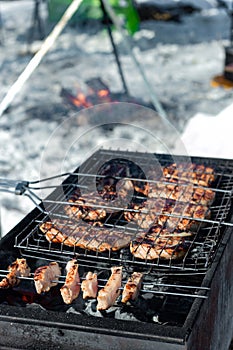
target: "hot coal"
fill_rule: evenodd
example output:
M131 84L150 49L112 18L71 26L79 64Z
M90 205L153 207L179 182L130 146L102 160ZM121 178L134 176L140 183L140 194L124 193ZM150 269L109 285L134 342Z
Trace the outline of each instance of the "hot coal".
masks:
M79 89L77 91L73 91L69 89L62 87L60 94L64 101L64 104L68 105L78 112L84 108L88 108L102 103L121 102L125 102L139 104L146 107L154 109L153 104L146 102L142 99L131 96L124 92L111 92L108 86L103 82L101 78L93 78L85 82L87 86L86 91ZM109 131L111 129L106 129Z

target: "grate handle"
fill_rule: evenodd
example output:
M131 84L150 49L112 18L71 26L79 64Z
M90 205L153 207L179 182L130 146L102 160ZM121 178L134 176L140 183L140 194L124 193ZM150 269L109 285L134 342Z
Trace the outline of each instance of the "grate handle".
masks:
M28 187L29 183L28 181L13 180L3 179L5 178L0 178L0 192L4 192L13 193L17 195L21 195L24 194Z

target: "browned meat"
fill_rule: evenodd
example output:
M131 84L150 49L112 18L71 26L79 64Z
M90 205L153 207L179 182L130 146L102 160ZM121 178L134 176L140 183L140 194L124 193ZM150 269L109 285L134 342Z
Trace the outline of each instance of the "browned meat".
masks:
M158 222L160 224L165 224L167 228L172 229L187 230L191 230L197 229L198 226L204 224L202 220L209 218L210 212L209 208L205 206L200 205L196 205L187 203L176 202L172 204L174 205L168 206L167 212L165 209L164 214L168 213L174 215L174 217L170 216L169 217L165 216L160 216Z
M71 203L71 205L66 205L64 209L67 215L72 218L88 220L94 221L96 220L100 220L106 217L107 212L103 207L107 205L106 201L102 200L101 199L100 195L97 194L99 193L92 193L84 194L80 197L79 190L74 193L73 193L71 197L71 198L67 201Z
M170 199L182 202L188 202L192 204L198 204L207 206L212 204L215 196L215 192L213 190L201 188L199 187L195 187L191 184L180 184L178 185L173 183L169 184L164 183L161 178L160 182L151 184L150 189L148 196L150 198L156 198L160 197L161 198Z
M134 181L134 187L135 191L144 196L147 196L149 191L149 184L148 182L140 181Z
M80 290L80 279L78 270L79 266L76 259L73 259L67 263L66 267L66 271L67 271L65 283L61 288L60 290L64 303L69 304L71 304L73 300L77 298L79 294Z
M9 273L7 274L5 278L4 277L0 283L0 288L2 288L6 289L10 287L13 287L19 284L20 280L19 277L28 277L30 274L30 269L28 265L27 264L26 259L23 259L17 258L8 268Z
M122 178L123 179L118 180L117 182L110 178L104 179L103 179L105 182L104 186L100 189L99 193L103 199L110 201L111 200L116 200L120 202L118 203L124 203L124 200L131 196L133 194L134 190L133 182L131 180Z
M124 212L124 216L127 221L133 221L137 223L141 228L146 228L146 229L152 225L157 223L159 215L162 214L166 204L166 200L164 199L158 198L154 198L152 199L148 199L147 201L140 205L136 204L133 204L129 209L131 210L125 210Z
M132 237L130 233L126 232L123 227L122 230L116 228L94 227L87 224L83 224L82 222L78 223L74 221L60 220L55 220L52 222L47 222L43 223L40 227L41 230L45 235L48 241L55 243L61 243L70 247L76 246L80 248L89 250L102 252L110 250L116 251L124 247L128 246Z
M210 210L206 206L198 205L182 202L177 202L173 200L164 199L160 198L150 198L145 202L143 206L134 205L134 209L138 212L134 213L125 211L125 217L128 221L132 220L136 222L141 228L147 229L153 225L164 225L168 228L172 229L187 230L196 228L199 224L199 219L202 220L209 217Z
M184 256L187 250L188 246L184 241L184 237L192 236L192 232L181 232L177 231L171 232L158 226L153 226L147 234L139 235L131 242L130 246L130 250L134 257L145 260L152 260L160 258L165 259L176 259L180 258Z
M38 294L49 291L51 287L56 286L58 283L59 276L61 275L61 270L57 262L52 262L48 265L37 268L34 274L34 277L35 287Z
M81 288L83 292L83 299L92 298L96 298L98 290L98 287L97 274L90 271L89 271L86 276L85 280L82 281Z
M117 266L111 268L111 275L104 288L99 291L97 298L98 303L97 304L97 310L105 310L112 306L115 302L117 298L120 294L120 292L119 288L121 287L122 279L122 267Z
M215 192L209 189L197 188L196 187L192 195L191 203L195 203L204 205L209 206L213 203L215 196Z
M215 178L214 173L214 169L210 167L202 165L200 165L192 163L181 163L177 164L175 163L163 168L163 174L165 178L172 182L188 182L199 185L200 186L208 186L212 184L214 182Z
M141 288L143 276L143 274L139 272L133 272L131 276L129 278L127 282L124 287L122 294L122 303L126 303L130 300L134 300L137 298Z

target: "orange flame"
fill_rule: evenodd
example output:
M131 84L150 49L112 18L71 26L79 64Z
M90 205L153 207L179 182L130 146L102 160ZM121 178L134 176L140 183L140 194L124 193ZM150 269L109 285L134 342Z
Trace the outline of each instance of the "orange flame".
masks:
M78 93L76 97L74 98L72 102L78 107L82 106L87 108L93 106L90 102L87 101L85 96L82 92Z
M109 95L109 91L104 89L98 91L98 96L101 97L105 97Z

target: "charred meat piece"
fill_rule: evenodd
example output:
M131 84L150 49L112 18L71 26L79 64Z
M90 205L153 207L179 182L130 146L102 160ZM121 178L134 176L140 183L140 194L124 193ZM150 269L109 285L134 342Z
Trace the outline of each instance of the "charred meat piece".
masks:
M213 183L215 179L214 170L212 167L205 166L192 163L180 163L178 164L175 163L163 168L163 176L168 180L171 182L180 182L178 183L184 182L188 182L199 185L200 186L204 186L208 187L209 186Z
M133 272L131 276L129 278L127 282L124 287L122 294L122 303L127 303L128 301L137 299L139 293L141 288L143 276L143 274L139 272Z
M140 195L147 197L148 195L149 190L149 186L148 182L142 181L134 181L134 188L136 192Z
M154 198L152 199L148 199L147 201L140 205L136 204L132 204L129 209L124 211L124 217L128 222L133 221L137 223L141 228L148 228L152 225L157 223L159 215L162 214L166 204L166 200L161 198Z
M97 310L105 310L112 306L113 305L120 294L120 292L119 288L121 287L122 279L122 267L117 266L111 268L111 275L104 288L99 291L97 298L98 303L97 304Z
M38 294L49 291L51 287L56 286L58 283L59 276L61 275L61 270L57 262L51 262L49 265L43 266L37 268L34 274L34 277L35 287Z
M45 235L47 240L54 243L58 243L73 247L76 246L80 248L89 250L102 252L110 250L116 251L124 247L128 246L132 238L132 234L128 233L124 228L120 229L116 228L94 227L87 224L81 223L83 222L78 223L74 221L60 220L55 220L52 222L46 222L40 225L41 230Z
M83 292L83 299L92 298L96 298L98 290L98 285L97 274L90 271L89 271L86 276L85 280L82 281L81 288Z
M97 177L97 186L98 192L102 194L103 198L108 198L112 196L115 198L117 197L123 199L129 198L136 191L136 195L140 195L147 196L148 190L148 185L146 181L145 182L146 177L144 173L140 167L133 162L129 160L121 159L112 159L104 164L99 171ZM134 177L134 180L129 179ZM141 178L145 181L140 181ZM135 180L136 177L139 180Z
M204 188L196 187L192 184L180 184L178 185L173 183L169 184L164 183L162 179L157 183L151 184L150 189L148 196L150 198L158 198L158 197L162 198L175 200L181 202L188 202L192 204L198 204L208 206L212 204L215 197L215 192L212 190Z
M119 203L124 202L124 200L133 195L134 189L133 183L131 180L122 178L116 181L113 177L108 177L106 178L101 179L104 183L102 187L99 183L99 190L98 192L103 199L108 201L113 200L118 200Z
M177 201L159 198L149 198L143 206L134 205L135 213L125 211L125 217L128 221L132 220L136 222L141 228L147 229L154 225L163 225L170 229L174 229L187 230L194 229L200 224L199 220L203 220L209 217L210 212L208 207L202 205L198 205L182 202L177 202Z
M79 266L77 261L75 260L77 259L73 259L67 263L66 267L66 271L67 271L65 283L61 288L60 290L64 303L69 304L71 304L73 300L77 298L79 294L80 290L80 279L78 270Z
M189 246L188 242L185 242L185 237L191 237L193 234L190 232L185 232L177 231L171 232L166 229L163 229L159 226L153 226L149 231L149 232L143 235L139 235L131 242L130 247L131 252L134 257L145 260L152 260L160 258L165 259L178 259L183 257L187 251Z
M215 197L215 193L213 190L209 189L205 189L197 187L193 192L191 202L192 203L203 204L201 205L210 206L213 202Z
M204 225L204 219L208 219L210 216L210 212L209 208L205 206L179 202L174 202L165 209L164 212L165 215L160 216L158 222L161 225L165 225L168 229L191 230L197 229L199 225ZM174 215L174 217L170 216L166 216L166 213Z
M101 197L96 193L92 193L84 194L80 197L80 190L75 191L71 196L68 201L69 203L70 201L70 205L66 205L64 209L66 213L69 217L78 219L89 220L93 221L100 220L106 217L107 213L104 207L107 203L103 199L101 202Z
M20 280L19 277L28 277L30 274L30 269L26 261L26 259L22 259L18 258L8 267L8 271L9 271L5 278L4 277L0 283L0 288L2 288L6 289L10 287L13 287L19 284Z

